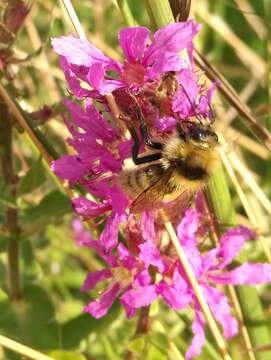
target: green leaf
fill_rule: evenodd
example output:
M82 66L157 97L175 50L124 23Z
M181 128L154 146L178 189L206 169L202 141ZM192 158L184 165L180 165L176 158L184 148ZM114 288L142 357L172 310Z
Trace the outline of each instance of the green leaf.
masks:
M118 302L115 302L108 313L105 317L99 319L95 319L88 314L82 314L68 321L62 325L62 344L64 349L71 349L75 348L79 345L80 341L86 338L90 333L103 331L119 316L120 306Z
M1 203L5 206L16 208L17 206L16 199L11 195L9 190L4 181L3 177L0 177L0 203Z
M142 336L140 336L140 337L130 340L127 348L132 352L136 354L142 354L143 351L145 346L146 338Z
M21 211L21 218L22 228L24 232L24 235L34 233L55 220L57 220L62 217L66 214L72 213L72 209L70 201L68 197L64 193L59 190L54 190L45 196L38 205L29 208Z
M72 212L71 204L69 198L65 194L58 190L54 190L45 196L38 205L29 209L25 210L25 219L31 222L34 221L38 221L40 218L45 216L49 218L57 218Z
M7 249L8 245L9 237L4 235L0 235L0 253L3 252L5 252Z
M61 351L57 350L56 351L50 352L48 355L52 357L53 359L58 360L86 360L86 358L82 355L78 354L74 352Z
M19 341L28 346L43 350L53 349L58 347L60 342L59 333L59 327L55 319L55 315L54 306L47 292L42 287L33 285L25 287L24 292L24 296L21 300L14 302L10 302L6 294L2 292L0 295L0 309L1 313L0 320L0 332L13 339Z
M22 179L22 180L18 189L18 195L21 196L26 194L29 193L37 188L42 184L43 184L46 179L45 171L44 166L43 166L41 157L36 161L35 161L33 165Z

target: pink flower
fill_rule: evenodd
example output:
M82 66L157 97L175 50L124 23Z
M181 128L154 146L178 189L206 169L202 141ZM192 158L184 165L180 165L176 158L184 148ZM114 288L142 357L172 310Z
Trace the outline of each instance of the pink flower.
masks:
M69 180L71 187L78 183L85 188L91 194L99 198L95 202L83 196L75 197L72 202L75 212L80 215L85 219L94 218L106 214L108 215L103 232L101 234L101 240L104 247L108 250L117 245L118 237L118 231L120 223L126 219L126 211L128 204L127 197L115 180L117 173L121 171L123 162L125 158L130 157L129 151L131 147L131 141L122 139L118 132L118 130L108 123L105 119L88 100L85 109L73 102L66 100L65 104L70 111L71 119L66 119L66 123L71 135L67 141L74 149L77 155L65 155L52 163L52 169L60 178Z
M94 98L107 106L106 94L113 93L116 101L123 112L129 116L131 121L137 121L133 110L134 102L130 95L136 96L146 120L154 128L159 131L172 131L175 127L177 121L184 120L192 116L207 118L214 116L209 106L214 86L208 90L205 85L201 84L199 77L195 72L193 57L193 40L201 26L192 20L168 25L154 33L152 38L149 29L141 26L125 28L119 32L119 43L125 57L123 64L106 56L91 43L71 36L52 39L53 48L61 56L60 62L71 91L77 98ZM190 63L185 58L180 56L180 51L186 49Z
M229 271L223 271L232 261L238 254L242 248L246 240L253 238L255 234L244 226L240 226L236 228L229 229L221 238L218 246L202 255L197 248L197 232L200 227L200 215L195 209L189 209L177 229L178 236L183 247L186 253L187 257L200 285L201 290L215 318L221 325L224 331L225 339L234 336L238 331L238 324L235 318L231 314L231 308L225 295L219 290L212 286L215 284L254 285L271 281L271 264L255 264L245 263ZM199 354L204 343L204 321L195 295L191 286L187 280L188 292L194 301L196 316L193 325L194 338L186 356L189 359ZM180 264L177 265L181 275L185 277L184 272Z
M149 272L149 267L152 266L162 273L166 271L166 265L159 256L159 252L153 244L146 243L139 246L139 250L137 255L132 255L128 249L121 243L118 245L116 255L110 254L105 250L101 241L93 240L88 232L84 230L80 222L75 221L74 224L75 235L77 239L77 243L82 246L86 246L97 251L98 255L107 263L108 268L99 271L91 272L87 275L86 279L82 287L82 291L88 291L96 287L97 283L105 280L110 279L110 284L102 294L99 299L92 301L85 307L85 311L97 318L104 316L115 300L118 296L126 311L128 317L134 316L136 309L140 307L148 305L157 298L158 294L156 290L156 286Z
M150 133L162 139L175 130L176 122L189 120L190 117L203 118L210 123L212 115L210 103L215 84L208 89L197 74L192 60L193 40L200 26L191 20L186 22L171 24L157 31L151 39L150 31L144 27L125 28L119 32L119 42L125 56L124 64L109 58L89 42L72 37L60 37L52 40L53 48L60 56L60 62L71 91L79 99L86 98L84 106L68 100L64 101L71 115L65 121L70 134L67 142L73 149L72 155L65 155L52 163L52 168L59 177L69 181L71 188L79 184L87 195L75 197L72 202L75 212L84 219L93 219L96 224L103 223L103 229L95 241L78 220L73 223L77 244L94 250L106 265L103 269L88 273L81 291L91 291L102 281L106 285L101 295L86 306L84 310L97 318L105 316L115 300L119 299L128 317L134 316L138 308L150 305L158 297L176 311L192 305L196 313L192 328L194 335L191 345L185 357L189 359L199 354L205 342L204 319L199 303L171 243L166 241L165 230L156 211L143 211L141 215L129 214L129 198L118 184L117 178L123 168L125 160L131 158L132 139L127 139L125 130L114 121L105 95L112 93L121 111L128 130L133 126L138 132L140 125L136 106L140 107ZM177 228L178 236L205 298L216 320L222 325L225 338L233 336L239 331L237 321L231 314L231 308L224 293L216 288L216 284L244 284L253 285L271 280L271 265L245 263L229 271L225 270L242 248L245 241L256 234L242 226L228 230L221 238L218 246L202 255L198 248L199 239L207 232L201 221L200 213L194 209L188 209L180 223L180 205L177 200L168 204L168 213L174 217L172 222ZM181 49L186 49L191 65L179 55ZM99 112L93 104L92 99L99 103Z
M180 58L180 50L186 49L192 60L193 40L200 26L191 20L183 23L171 24L157 31L151 40L150 31L144 27L135 27L122 29L119 34L119 40L126 59L122 64L106 56L91 43L72 37L55 38L51 41L54 49L60 56L61 65L71 90L78 98L87 97L84 107L69 100L64 101L71 115L65 120L71 136L66 140L75 152L71 155L65 155L52 163L52 169L61 178L69 181L70 186L80 185L88 193L95 197L95 201L83 196L73 199L74 211L85 219L107 216L105 228L101 237L103 243L108 249L117 244L118 226L125 221L128 213L129 200L118 184L118 174L122 171L125 160L131 157L132 140L125 137L125 132L113 121L109 122L103 112L111 113L104 94L113 93L116 101L121 105L128 128L133 124L138 130L139 122L135 115L135 97L142 110L151 133L161 130L172 131L177 121L191 115L195 106L199 110L202 91L193 69L189 69L188 62ZM102 107L100 113L94 106L91 97L100 102ZM201 105L202 116L206 115L209 104L208 100L205 107ZM184 96L184 88L187 93L191 100ZM108 72L116 74L110 77ZM112 230L112 239L108 236ZM189 101L195 102L193 107Z
M188 66L188 65L179 55L180 50L184 48L192 50L192 40L199 29L199 25L192 20L187 22L171 24L159 30L154 34L152 43L150 40L150 31L144 27L131 27L121 30L119 34L119 39L120 45L126 58L124 65L106 56L98 49L87 41L78 39L70 36L52 39L52 44L55 51L65 59L62 65L68 81L78 97L84 96L88 96L87 90L78 87L79 83L75 79L81 79L87 83L102 95L108 94L117 89L132 85L137 87L141 86L147 81L157 79L164 73L170 71L177 71ZM108 71L113 71L116 75L116 79L108 76Z

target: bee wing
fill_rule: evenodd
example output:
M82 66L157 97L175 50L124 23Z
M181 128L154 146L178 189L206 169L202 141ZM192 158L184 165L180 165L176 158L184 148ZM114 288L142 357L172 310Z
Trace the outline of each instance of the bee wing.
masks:
M153 209L159 207L162 203L162 201L166 193L168 183L172 174L172 169L167 169L169 170L165 170L164 174L156 180L136 197L132 203L129 210L133 213L141 212L141 211ZM161 202L161 204L158 203Z
M184 187L182 191L178 197L174 200L166 203L166 211L167 215L172 223L175 224L179 224L181 220L183 217L185 211L191 204L194 194L194 192L189 189Z

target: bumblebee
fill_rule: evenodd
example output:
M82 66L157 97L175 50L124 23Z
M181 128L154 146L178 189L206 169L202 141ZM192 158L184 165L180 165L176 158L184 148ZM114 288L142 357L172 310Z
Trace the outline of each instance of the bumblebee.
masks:
M189 198L188 194L193 194L204 187L216 168L219 162L218 154L216 148L218 144L218 138L216 133L212 130L210 126L205 126L201 123L188 121L181 124L177 123L175 134L170 136L162 143L153 141L145 124L143 116L139 109L137 115L140 121L140 130L146 146L155 151L149 154L139 156L140 141L137 132L134 127L129 130L134 141L132 148L132 158L134 163L137 167L131 170L125 170L120 173L119 180L120 184L124 190L133 200L130 207L130 211L134 213L140 212L145 210L162 206L164 201L172 201L183 195L185 199Z

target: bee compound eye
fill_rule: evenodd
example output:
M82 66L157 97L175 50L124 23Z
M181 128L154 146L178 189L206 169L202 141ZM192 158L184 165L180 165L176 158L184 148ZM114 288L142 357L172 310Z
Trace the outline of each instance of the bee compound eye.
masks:
M204 141L206 141L208 137L208 133L207 135L206 131L199 131L198 135L199 139L199 140Z
M213 135L215 142L218 142L218 135L215 133L213 133Z

